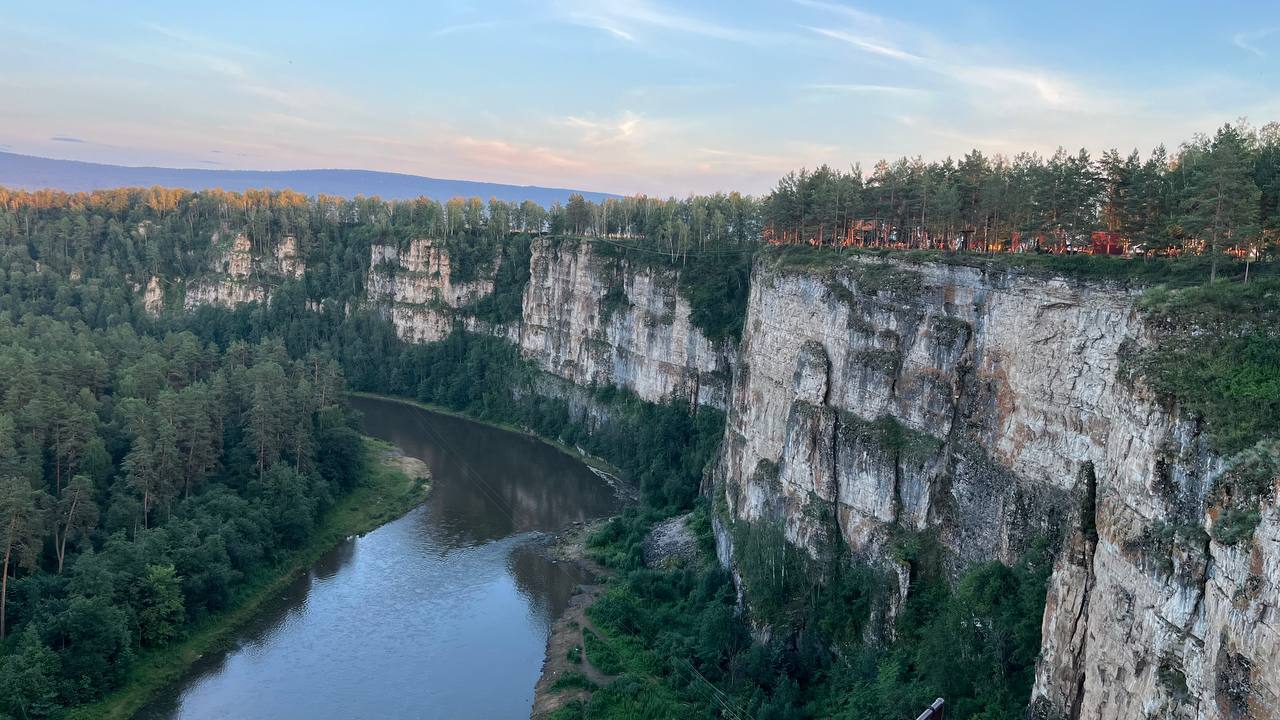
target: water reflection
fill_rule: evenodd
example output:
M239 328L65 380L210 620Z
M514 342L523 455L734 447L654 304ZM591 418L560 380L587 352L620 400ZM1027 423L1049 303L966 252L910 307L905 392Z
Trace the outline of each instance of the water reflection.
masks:
M344 542L280 595L277 606L244 629L231 651L202 659L188 679L137 717L153 719L207 720L217 718L527 718L549 626L581 579L571 565L551 563L539 549L550 532L615 511L613 491L579 462L527 437L385 401L354 398L368 434L390 441L429 464L435 484L426 505L364 537Z

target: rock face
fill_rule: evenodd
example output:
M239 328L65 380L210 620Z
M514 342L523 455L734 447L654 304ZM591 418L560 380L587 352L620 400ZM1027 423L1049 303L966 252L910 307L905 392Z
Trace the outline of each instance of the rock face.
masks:
M269 299L272 285L278 281L301 278L305 271L305 262L301 259L296 238L289 236L282 238L269 253L256 253L248 236L240 232L227 244L222 253L216 256L209 273L192 280L186 285L183 303L187 310L204 305L218 305L231 308L251 302L264 302ZM223 242L216 234L212 240L215 246Z
M525 291L519 341L522 354L549 372L579 385L613 385L631 390L644 400L659 402L676 395L696 399L699 403L724 408L731 371L732 347L710 342L690 320L690 306L677 290L675 272L635 266L623 260L598 256L589 243L567 240L539 239L533 243L530 279Z
M463 316L458 311L492 293L494 288L493 278L497 271L497 261L484 276L470 282L453 282L452 265L447 251L436 242L425 238L412 239L404 252L391 245L372 245L370 268L366 283L367 297L371 302L384 308L401 338L409 342L423 343L441 340L450 333L455 319Z
M865 260L834 269L756 268L714 491L723 494L730 518L779 521L792 541L816 553L832 531L857 555L880 563L891 531L934 529L955 571L990 558L1013 563L1038 535L1060 540L1044 618L1044 645L1034 695L1035 713L1044 718L1273 717L1280 698L1280 638L1276 638L1280 549L1275 502L1268 504L1252 544L1228 547L1208 539L1214 516L1210 492L1223 467L1195 426L1120 374L1125 344L1142 343L1146 333L1130 292L1015 273L987 274L972 268Z
M665 567L687 563L696 562L700 556L697 539L689 526L690 514L686 514L667 519L656 524L643 541L642 551L645 564L651 567Z
M156 276L151 276L149 279L144 291L143 303L145 311L152 316L158 316L162 312L164 304L164 292L161 280Z
M678 291L676 273L598 255L587 241L541 238L532 242L529 279L522 300L522 318L510 327L484 327L467 312L468 307L493 292L497 261L484 277L465 283L453 282L448 251L427 239L412 240L405 252L383 245L373 245L367 288L367 299L385 309L402 339L412 342L435 342L447 336L457 321L470 330L508 338L519 345L522 355L549 373L581 387L610 385L630 390L646 401L660 402L679 396L722 409L726 406L734 353L730 344L710 342L690 321L691 307Z
M588 242L542 238L533 242L521 320L504 326L488 326L469 313L472 306L493 293L502 257L498 254L476 278L458 282L445 244L425 238L414 238L405 246L374 244L370 251L370 267L365 281L367 301L387 314L401 339L421 344L443 340L459 322L468 330L506 338L519 346L523 355L549 373L579 386L610 385L630 390L646 401L659 402L678 396L721 409L727 405L734 349L729 342L713 343L692 323L689 303L678 293L676 272L599 256ZM189 309L206 303L230 307L270 298L270 277L299 277L306 271L294 237L284 238L269 255L255 255L246 236L240 234L216 260L211 273L187 284L185 306Z
M455 324L507 338L548 374L525 391L561 397L586 424L607 423L607 412L586 388L614 384L655 403L679 395L726 411L725 436L709 490L727 513L711 517L719 560L732 567L732 520L780 522L790 540L818 555L837 539L855 555L896 571L900 597L911 588L907 569L888 560L891 537L905 531L931 531L944 548L952 574L991 558L1014 563L1037 538L1051 538L1056 552L1043 621L1043 646L1031 700L1035 719L1280 718L1280 478L1260 511L1254 537L1230 546L1213 539L1225 462L1211 452L1198 426L1124 374L1125 352L1149 341L1133 292L1102 285L949 265L852 258L838 267L782 267L763 260L754 274L741 347L710 342L692 323L674 273L599 254L589 242L534 240L521 320L503 327L481 327L467 309L493 292L497 266L468 282L455 282L447 251L429 240L415 239L407 247L373 246L366 299L385 310L402 338L415 343L443 339ZM206 277L188 283L185 304L234 304L269 298L270 280L304 273L295 241L258 255L239 235ZM160 308L161 286L147 284L146 307Z

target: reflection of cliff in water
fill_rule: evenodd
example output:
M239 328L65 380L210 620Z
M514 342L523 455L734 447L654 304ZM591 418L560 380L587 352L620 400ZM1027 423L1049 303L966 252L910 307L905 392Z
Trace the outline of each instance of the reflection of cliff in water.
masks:
M262 614L236 635L228 652L209 654L186 678L136 716L140 720L303 720L344 720L357 717L528 717L550 626L583 578L574 564L551 562L544 550L554 531L615 512L614 492L581 463L534 439L394 402L357 398L352 403L365 413L365 433L396 443L428 464L433 474L433 487L425 505L369 534L343 542L283 591Z
M545 553L544 544L540 542L527 544L515 549L509 560L510 572L520 592L529 599L534 613L541 617L556 618L566 608L577 586L590 580L589 575L574 562L557 562L548 558Z
M365 433L392 441L410 455L423 460L432 471L433 481L426 522L440 536L444 546L461 546L531 531L557 531L573 523L610 514L616 503L611 490L582 463L533 438L457 418L431 414L405 404L352 397L352 405L363 412Z

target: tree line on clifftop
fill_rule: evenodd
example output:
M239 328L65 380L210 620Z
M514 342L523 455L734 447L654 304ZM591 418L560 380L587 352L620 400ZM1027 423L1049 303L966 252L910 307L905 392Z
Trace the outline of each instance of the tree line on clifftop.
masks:
M691 301L694 322L714 339L740 334L751 262L770 240L826 255L830 246L917 250L1010 250L1016 232L1024 252L1068 252L1092 232L1112 233L1132 250L1266 257L1276 240L1280 131L1231 125L1167 154L990 158L974 151L960 161L879 163L870 173L821 169L788 175L763 199L733 194L662 200L639 197L543 206L471 200L387 202L290 193L123 189L78 194L0 191L0 374L10 381L0 384L0 578L0 718L57 717L125 682L136 659L175 643L206 619L217 616L311 537L324 510L349 491L364 471L360 439L340 396L345 387L403 395L534 430L609 459L638 484L643 501L590 541L595 555L620 573L593 618L612 645L619 679L561 717L628 718L696 711L730 717L724 705L760 718L901 717L943 692L959 712L991 718L1019 718L1033 675L1048 558L1038 551L1013 568L987 564L946 583L932 538L907 536L895 540L896 559L910 566L916 591L899 613L897 635L865 641L868 610L881 602L884 578L831 548L819 563L783 543L775 526L734 527L744 581L776 633L762 642L735 614L735 585L715 564L654 570L641 562L640 542L655 520L694 508L697 532L706 544L712 510L697 492L723 432L723 414L680 401L657 406L610 387L587 390L616 420L607 428L587 428L567 399L540 395L538 370L502 340L456 330L442 343L409 346L364 294L372 246L428 237L447 244L455 281L496 270L494 295L468 310L495 324L518 319L532 236L588 237L604 259L680 268L679 291ZM1152 353L1133 356L1130 367L1205 419L1218 448L1257 455L1232 484L1248 500L1276 457L1259 439L1275 435L1280 402L1275 280L1147 296L1143 309L1160 329ZM245 281L271 286L271 302L187 310L174 302L154 317L141 298L152 277L165 287L216 272L230 238L240 233L261 258L292 237L308 271L296 279L254 266ZM1256 522L1240 502L1240 520L1222 542L1248 542Z
M760 243L995 251L1098 252L1136 254L1223 253L1259 258L1274 250L1280 231L1280 122L1254 129L1243 121L1191 139L1171 152L1159 145L1145 157L1112 149L1093 159L1087 151L988 155L974 149L959 159L926 162L919 157L877 162L869 172L857 164L844 171L827 166L785 174L769 194L758 198L734 193L662 199L638 196L591 202L576 194L551 206L477 199L382 201L375 197L304 196L290 191L196 192L162 188L105 190L88 193L0 191L0 238L37 243L41 215L59 214L63 254L95 237L138 235L137 222L160 223L170 232L161 232L196 250L218 226L234 225L260 246L276 235L297 235L306 255L331 226L368 225L379 238L415 236L455 240L458 253L483 263L481 250L516 233L582 236L636 243L674 260L687 260L692 254L747 249ZM1090 242L1092 233L1105 233L1103 247ZM162 238L151 253L166 256Z

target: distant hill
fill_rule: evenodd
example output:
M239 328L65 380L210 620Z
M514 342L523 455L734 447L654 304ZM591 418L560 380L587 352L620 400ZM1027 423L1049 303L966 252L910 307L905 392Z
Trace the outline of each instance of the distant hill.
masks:
M232 191L251 189L288 189L309 195L326 194L348 197L359 195L378 196L384 199L409 199L423 196L441 200L457 197L497 198L506 201L530 200L546 206L565 201L571 193L581 193L586 199L597 201L617 195L577 190L432 178L399 173L342 169L268 171L134 167L55 159L0 152L0 186L30 190L49 188L71 192L120 187L166 186L195 190L217 188Z

